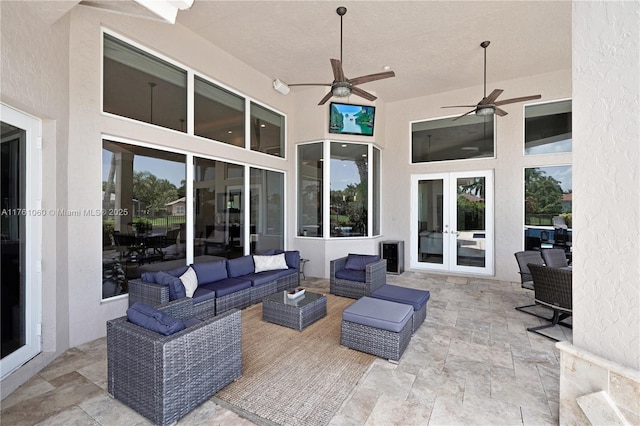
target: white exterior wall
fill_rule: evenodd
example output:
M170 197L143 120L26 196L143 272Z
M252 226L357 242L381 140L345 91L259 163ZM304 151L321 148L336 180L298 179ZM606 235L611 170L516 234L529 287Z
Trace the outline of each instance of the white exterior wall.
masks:
M387 104L385 148L383 154L382 187L384 203L383 208L384 240L405 240L405 269L409 267L411 228L409 213L411 195L410 190L411 175L433 173L481 170L494 170L495 200L495 278L499 280L519 282L518 268L513 253L522 250L524 246L524 167L566 164L572 164L572 154L553 154L524 157L524 102L503 106L509 115L496 118L496 158L411 164L411 121L445 117L465 113L466 109L454 110L440 108L446 105L473 104L482 99L483 87L477 86L452 92L417 98ZM571 70L563 70L519 79L488 84L488 90L504 89L504 99L541 93L542 98L535 103L571 98Z
M640 7L640 1L621 2L573 2L573 80L574 192L574 238L573 301L573 345L567 342L558 344L561 354L560 389L560 424L590 424L575 398L604 390L630 424L640 424L640 228Z

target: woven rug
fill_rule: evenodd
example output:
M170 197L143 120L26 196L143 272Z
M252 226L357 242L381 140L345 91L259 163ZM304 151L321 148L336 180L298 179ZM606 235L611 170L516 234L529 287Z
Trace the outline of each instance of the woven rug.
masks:
M327 294L327 316L304 329L299 331L262 321L262 303L242 310L243 367L242 376L216 394L217 398L248 414L249 420L254 416L281 425L326 425L375 359L374 356L349 349L340 346L340 330L342 310L354 300Z

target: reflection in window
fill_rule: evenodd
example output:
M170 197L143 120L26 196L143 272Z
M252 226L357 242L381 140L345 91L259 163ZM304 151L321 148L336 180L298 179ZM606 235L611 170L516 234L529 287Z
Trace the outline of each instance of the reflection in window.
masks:
M560 166L525 168L525 225L536 226L553 226L553 216L563 216L569 227L571 227L572 199L572 167L568 165Z
M458 178L456 183L457 189L457 210L456 214L457 220L457 227L456 232L458 232L457 245L457 265L464 266L485 267L486 263L485 240L485 232L486 228L485 217L486 208L485 203L485 177L466 177L464 178Z
M103 111L176 130L186 132L187 104L187 75L186 71L111 36L104 33Z
M244 166L237 165L209 159L195 158L194 183L195 225L194 256L211 255L229 258L239 257L243 255L244 226Z
M322 202L323 182L323 143L298 145L298 236L319 237L323 236L322 218L323 206Z
M252 102L251 107L251 149L257 151L281 157L284 157L284 118L283 116Z
M367 217L368 207L368 145L362 144L331 142L330 215L330 237L339 237L368 236L368 221Z
M447 118L416 122L412 123L412 162L415 163L494 157L494 120L493 116L468 115L457 119Z
M185 155L104 140L102 155L103 243L103 299L128 292L128 280L140 276L139 267L145 264L185 258Z
M284 177L283 173L259 169L250 168L250 219L251 223L250 236L250 253L259 253L271 249L282 249L284 245Z
M245 116L244 107L245 103L243 98L202 79L196 76L194 81L195 92L194 97L194 134L210 139L241 147L245 147Z
M572 152L572 107L571 100L525 106L525 155Z

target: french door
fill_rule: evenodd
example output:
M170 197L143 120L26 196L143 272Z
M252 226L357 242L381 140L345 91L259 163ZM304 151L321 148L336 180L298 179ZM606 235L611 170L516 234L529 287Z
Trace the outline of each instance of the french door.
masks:
M47 213L42 210L40 203L41 185L41 121L0 103L1 111L1 134L0 138L1 160L0 206L2 213L0 220L2 240L0 245L1 265L1 311L1 346L0 377L3 378L39 353L41 349L40 335L41 301L41 217Z
M412 268L438 271L490 275L494 274L493 197L493 171L474 171L436 174L414 175L411 180L411 221L410 262Z

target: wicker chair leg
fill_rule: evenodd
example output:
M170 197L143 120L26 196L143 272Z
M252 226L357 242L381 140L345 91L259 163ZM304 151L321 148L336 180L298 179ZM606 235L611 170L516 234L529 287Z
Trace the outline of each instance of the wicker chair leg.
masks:
M547 335L540 332L540 330L551 328L557 325L561 325L570 328L573 326L560 322L564 319L568 318L571 314L565 313L560 314L559 310L554 310L553 318L549 322L551 323L540 326L527 328L527 331L531 332L538 335L542 336L553 341L558 342L559 340Z
M548 320L546 321L550 321L554 318L552 317L550 318L543 315L538 314L534 312L529 311L524 308L527 308L544 306L539 304L534 303L534 304L525 305L521 306L515 307L515 309L521 312L534 316L538 318Z

